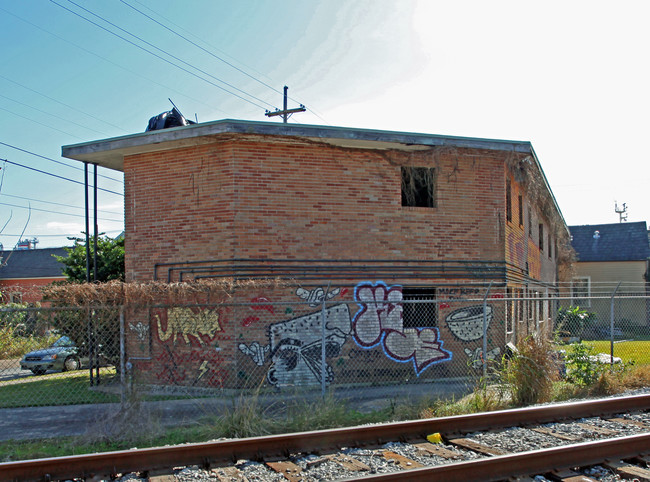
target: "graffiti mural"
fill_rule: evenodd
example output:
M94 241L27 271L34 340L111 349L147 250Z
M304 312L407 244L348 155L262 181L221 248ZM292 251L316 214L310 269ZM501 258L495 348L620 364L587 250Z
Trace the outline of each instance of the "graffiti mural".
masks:
M256 342L247 345L243 343L239 345L239 350L250 358L259 366L265 365L268 353L270 365L267 375L268 382L275 386L320 384L322 377L321 358L322 354L323 312L319 311L285 321L269 325L269 345L263 346ZM326 360L338 356L350 332L350 314L347 304L340 304L325 310L325 352ZM332 367L327 363L325 367L325 383L331 383L334 377Z
M135 325L129 322L129 330L135 333L138 340L141 344L149 340L149 327L141 322L139 322Z
M323 303L323 301L329 300L339 294L341 290L338 288L333 289L326 294L324 288L316 288L312 290L307 290L303 288L298 288L296 291L296 295L304 300L308 302L311 307L316 307Z
M229 377L228 371L224 368L224 357L215 350L207 350L179 353L166 344L156 358L156 378L167 385L192 386L200 385L223 388Z
M211 340L215 337L216 333L222 331L219 321L219 312L209 309L199 309L180 307L182 308L170 308L166 310L160 310L153 314L157 324L159 338L163 342L168 341L171 337L172 343L176 343L177 337L182 337L186 344L190 345L189 335L198 341L200 345L204 345L204 341L201 337L206 337ZM162 323L166 317L166 329L163 329Z
M362 283L356 286L354 294L355 300L361 308L355 315L352 323L354 340L360 346L366 348L381 346L387 357L399 362L412 362L417 375L433 364L452 359L452 353L442 348L443 343L439 336L438 328L404 328L402 313L402 293L401 286L388 286L381 282L376 284L368 283Z
M469 359L469 363L472 368L481 368L483 365L483 352L482 348L478 347L473 351L467 348L463 349ZM487 352L487 360L494 360L500 354L501 348L497 347Z
M447 315L445 320L451 332L460 340L468 342L480 339L483 335L483 320L484 316L483 305L474 305L455 310ZM491 305L486 305L485 313L488 327L492 319L493 309Z

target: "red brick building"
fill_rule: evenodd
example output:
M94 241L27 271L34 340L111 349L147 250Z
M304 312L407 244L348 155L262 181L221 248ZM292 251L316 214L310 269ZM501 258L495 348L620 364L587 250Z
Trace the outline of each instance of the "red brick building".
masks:
M264 377L274 385L312 384L321 376L310 372L307 353L320 338L320 301L327 297L328 381L351 382L409 373L422 379L449 376L480 356L482 335L469 325L484 315L479 300L489 284L492 298L549 295L558 277L558 247L567 244L569 233L530 143L344 128L224 120L63 147L63 156L125 172L126 281L197 279L207 277L278 277L292 280L291 287L238 294L237 301L292 302L296 305L241 306L202 315L183 328L182 317L198 317L197 311L154 313L131 333L130 355L144 372L156 373L157 380L229 386ZM489 305L490 352L499 353L505 343L537 329L550 318L550 302ZM402 300L434 298L438 303L407 306ZM176 376L160 375L160 365L175 366ZM355 370L345 369L354 358Z

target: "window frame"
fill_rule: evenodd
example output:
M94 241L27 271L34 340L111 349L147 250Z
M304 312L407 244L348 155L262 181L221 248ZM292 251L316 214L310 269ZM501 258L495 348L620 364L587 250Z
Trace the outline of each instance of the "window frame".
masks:
M574 276L571 281L571 301L573 306L578 306L582 307L587 308L591 307L591 276ZM576 296L576 282L586 282L586 293L584 293L580 296ZM580 300L585 300L585 303L581 303Z
M413 207L436 208L437 204L436 194L437 192L437 175L435 167L419 166L400 166L401 192L401 207ZM414 193L412 201L406 194L406 184L412 184ZM424 178L430 180L431 186L420 183L419 179ZM410 173L419 171L421 175L414 176Z
M439 312L437 300L437 288L430 286L402 286L402 301L411 301L430 300L429 302L419 303L402 303L402 320L404 328L430 328L437 327L439 323ZM418 316L423 310L425 315L422 319L430 321L417 322ZM429 316L431 310L433 316Z

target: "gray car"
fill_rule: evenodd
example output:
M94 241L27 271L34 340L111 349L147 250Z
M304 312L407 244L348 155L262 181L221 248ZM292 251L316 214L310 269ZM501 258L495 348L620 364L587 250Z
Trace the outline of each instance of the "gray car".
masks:
M21 369L26 370L30 370L36 375L43 375L47 370L67 371L80 369L84 365L88 365L88 358L79 356L79 351L73 341L66 336L60 338L48 348L33 351L26 354L20 362Z

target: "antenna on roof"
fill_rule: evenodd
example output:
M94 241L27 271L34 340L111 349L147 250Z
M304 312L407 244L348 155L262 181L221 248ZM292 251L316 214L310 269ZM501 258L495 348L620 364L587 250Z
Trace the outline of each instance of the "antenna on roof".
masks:
M299 108L287 109L288 87L284 85L283 110L277 110L273 112L266 110L265 114L267 117L271 117L281 115L283 118L283 123L287 123L289 116L294 113L301 112L305 112L306 110L305 106L301 104Z
M627 207L626 203L622 203L622 208L619 208L617 203L615 200L615 212L619 214L619 222L621 223L628 220L627 219L628 215L627 211Z

